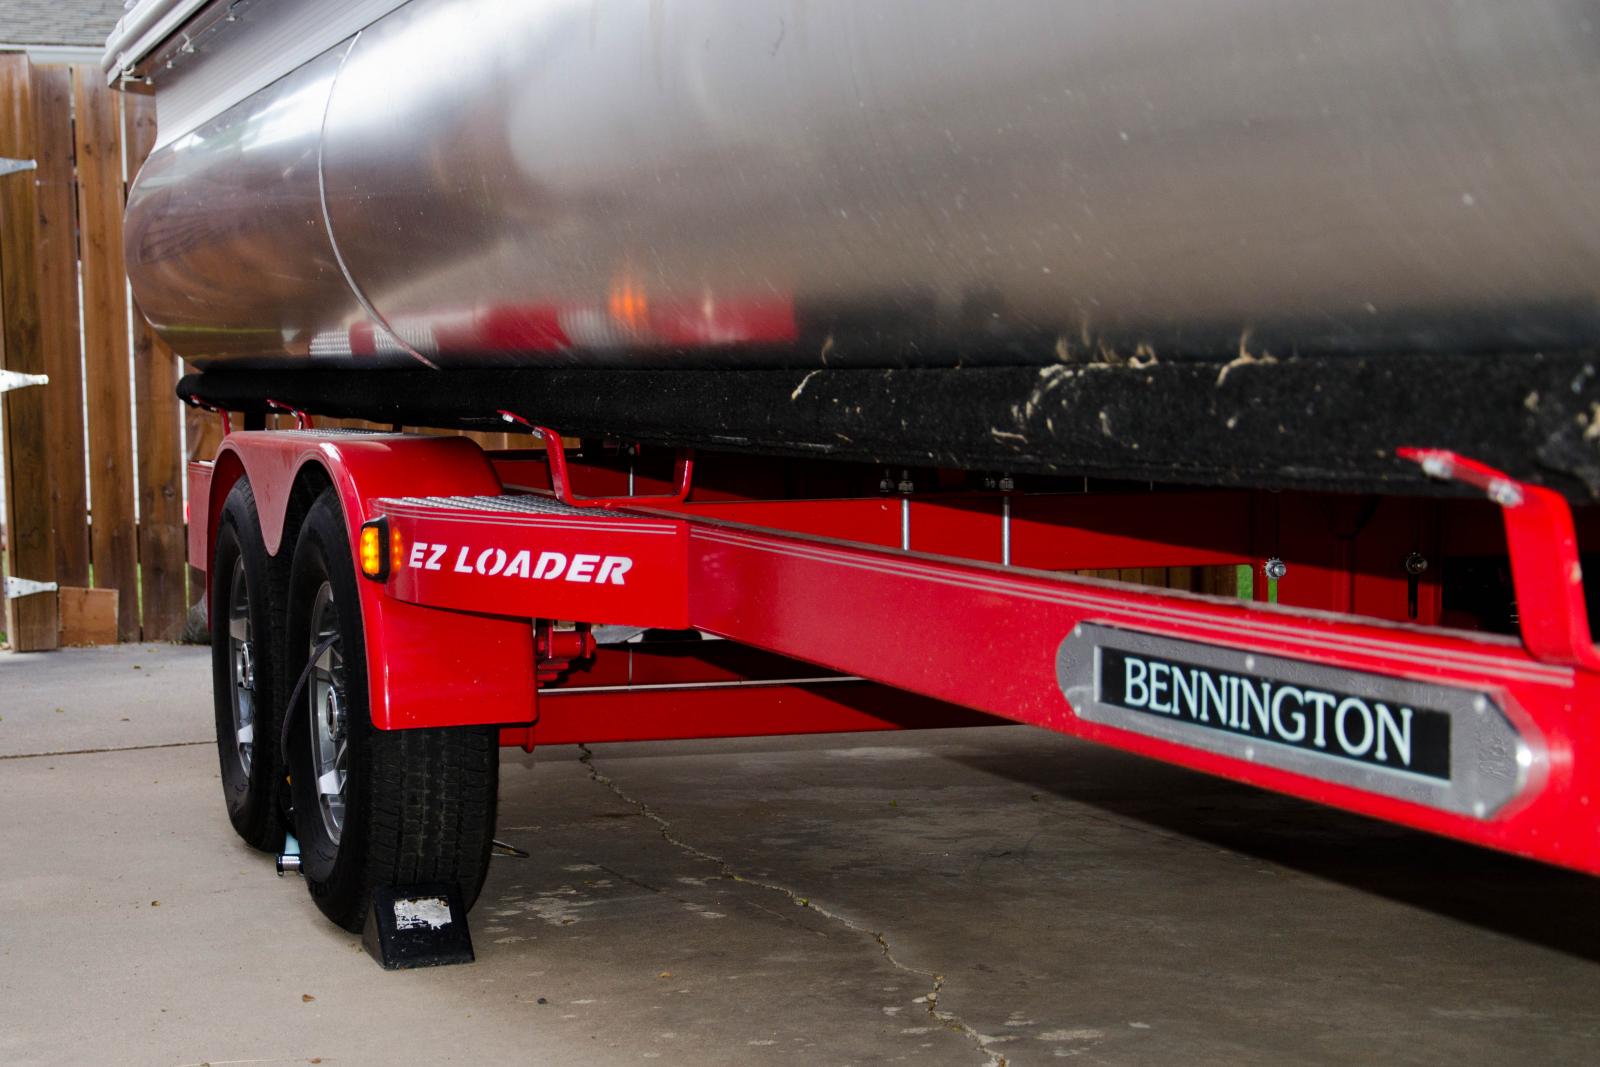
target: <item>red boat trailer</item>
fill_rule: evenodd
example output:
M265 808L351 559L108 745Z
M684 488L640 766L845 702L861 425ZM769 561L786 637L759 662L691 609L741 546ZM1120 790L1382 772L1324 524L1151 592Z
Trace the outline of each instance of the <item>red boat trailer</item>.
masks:
M1600 873L1594 806L1600 660L1590 639L1574 515L1559 493L1515 481L1449 452L1410 453L1430 475L1477 491L1472 496L1374 497L1050 483L1044 492L956 472L842 472L840 464L681 454L671 471L629 446L593 446L571 456L559 435L539 427L546 449L487 453L467 438L336 430L231 432L213 461L190 465L190 558L211 565L221 504L240 478L250 481L268 553L292 549L291 500L335 487L360 581L371 724L382 730L497 724L502 746L1025 723L1358 813L1592 873ZM1460 628L1480 623L1451 605L1439 559L1503 560L1514 592L1514 635ZM1246 566L1253 577L1233 596L1137 584L1154 578L1192 587L1200 567L1227 576Z

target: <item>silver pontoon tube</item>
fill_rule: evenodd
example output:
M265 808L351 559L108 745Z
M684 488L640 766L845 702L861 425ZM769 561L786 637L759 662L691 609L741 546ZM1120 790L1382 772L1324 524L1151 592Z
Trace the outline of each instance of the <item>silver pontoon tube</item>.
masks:
M1600 4L1591 0L870 0L413 0L194 130L169 130L132 188L126 231L130 277L140 305L176 351L202 365L317 360L449 365L556 362L945 364L965 361L1044 362L1112 351L1147 360L1237 353L1528 350L1600 343ZM273 17L274 3L257 3L203 47L220 53Z

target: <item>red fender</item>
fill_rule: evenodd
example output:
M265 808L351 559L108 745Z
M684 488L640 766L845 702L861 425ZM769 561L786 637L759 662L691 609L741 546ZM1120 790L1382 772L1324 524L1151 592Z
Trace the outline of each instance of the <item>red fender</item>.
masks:
M411 435L257 431L232 433L224 440L214 464L190 465L190 559L203 561L209 574L218 516L229 491L240 477L247 477L254 493L267 551L274 557L293 550L282 538L292 489L307 466L314 464L323 468L340 498L350 549L355 559L360 524L376 516L370 502L381 497L499 494L503 486L478 444L466 438ZM379 729L532 722L535 704L533 631L528 620L446 611L384 597L380 584L358 581L366 645L371 719ZM193 543L203 530L204 545Z

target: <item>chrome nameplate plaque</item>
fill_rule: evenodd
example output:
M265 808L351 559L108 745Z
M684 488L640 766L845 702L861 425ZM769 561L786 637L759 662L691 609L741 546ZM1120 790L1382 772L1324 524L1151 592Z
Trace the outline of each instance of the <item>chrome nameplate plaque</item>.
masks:
M1494 698L1488 693L1324 665L1093 624L1082 624L1060 644L1056 677L1078 717L1174 743L1452 812L1486 819L1517 795L1543 762L1543 752L1520 735Z

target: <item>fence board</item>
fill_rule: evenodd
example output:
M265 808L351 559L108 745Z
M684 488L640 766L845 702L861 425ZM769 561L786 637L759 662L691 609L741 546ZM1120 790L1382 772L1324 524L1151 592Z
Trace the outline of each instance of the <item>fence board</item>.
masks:
M77 647L114 644L118 640L117 615L119 596L117 590L64 587L59 590L60 642L63 647Z
M55 548L55 580L64 586L89 585L89 542L82 403L83 383L80 343L76 198L73 155L71 74L66 67L33 67L32 74L36 128L37 265L40 297L40 339L45 372L51 380L44 394L51 433L47 456L51 519Z
M120 97L105 86L97 67L73 66L72 71L76 119L75 142L79 178L85 357L88 401L90 490L92 525L93 586L119 590L118 629L121 640L139 639L138 581L134 499L126 285L123 266Z
M57 594L53 592L41 592L6 599L5 623L10 646L13 650L23 652L51 651L59 647L59 623Z
M5 450L9 571L15 576L47 581L53 579L56 557L47 465L49 434L47 391L55 386L32 387L4 393L8 442ZM41 346L39 296L35 241L36 193L32 174L23 172L0 177L0 307L5 308L0 324L0 367L22 373L45 373ZM33 95L29 62L24 55L0 55L0 157L35 159ZM53 596L36 596L7 605L14 642L34 648L53 647L56 622Z
M187 448L187 461L208 461L214 459L223 437L221 419L218 414L197 408L183 407L186 430ZM194 372L193 366L184 365L183 372ZM238 424L237 415L234 423Z
M184 417L187 450L186 461L213 460L222 439L221 419L215 414L196 408L180 406ZM189 572L189 600L197 603L206 593L206 576L204 571L191 566ZM192 367L184 365L181 370L186 373L193 371Z
M134 302L132 312L133 361L135 391L139 513L138 550L142 599L142 639L170 641L181 638L186 618L186 549L182 489L183 465L179 409L174 395L179 361L156 335ZM127 175L135 175L154 145L156 130L154 103L152 97L129 95L122 97Z

